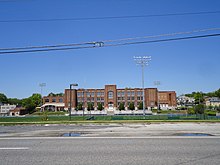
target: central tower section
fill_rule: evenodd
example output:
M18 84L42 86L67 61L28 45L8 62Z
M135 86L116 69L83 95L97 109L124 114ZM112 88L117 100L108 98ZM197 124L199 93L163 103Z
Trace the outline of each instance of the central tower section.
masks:
M105 109L108 109L115 110L117 106L117 92L116 85L105 85Z

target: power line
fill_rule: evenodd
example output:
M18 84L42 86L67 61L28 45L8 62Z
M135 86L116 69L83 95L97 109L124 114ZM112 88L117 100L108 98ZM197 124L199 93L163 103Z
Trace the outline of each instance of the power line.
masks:
M207 29L198 29L190 31L186 31L178 32L170 33L155 35L148 36L136 37L126 38L111 40L105 40L101 42L114 42L123 41L136 40L140 39L155 38L164 37L173 36L186 34L190 34L202 32L215 31L220 30L220 28L209 28Z
M83 42L85 43L78 43L66 44L52 45L38 46L34 46L22 47L8 48L0 48L0 51L5 50L22 50L31 49L35 49L50 48L65 47L76 46L86 45L91 44L89 45L93 44L94 46L94 43L90 42L92 43Z
M215 37L220 36L220 33L218 33L214 34L203 35L195 36L186 37L176 38L172 38L156 40L143 41L135 42L120 43L116 44L108 44L101 46L92 46L76 47L63 48L49 49L40 49L30 50L6 51L0 52L0 54L9 54L22 53L39 52L57 51L64 50L80 49L95 48L102 47L119 46L132 45L143 44L154 43L165 42L181 40L196 39L200 38Z
M120 46L129 45L144 44L151 43L166 42L171 41L184 40L193 39L202 38L213 37L220 36L220 33L216 33L218 34L201 35L197 36L184 37L174 38L165 39L155 40L146 41L132 42L123 43L113 44L109 44L105 45L105 47L112 46Z
M124 38L120 39L108 40L104 40L100 42L98 41L94 41L78 43L62 44L52 45L34 46L21 47L7 48L0 48L0 51L13 50L17 51L18 50L25 50L34 49L55 48L64 47L81 46L86 46L88 45L98 47L103 46L104 43L113 42L130 41L143 39L156 38L163 37L174 36L186 34L190 34L202 32L215 31L220 30L220 28L210 28L206 29L199 29L190 31L180 32L170 33L155 35L148 36L136 37Z
M137 18L158 17L162 17L179 16L197 15L214 14L219 14L220 12L220 11L206 11L204 12L192 12L174 13L157 14L141 15L136 15L118 16L114 16L96 17L88 17L70 18L58 18L40 19L25 19L7 20L0 20L0 23L14 23L31 22L46 22L63 21L79 21L96 20L101 20L118 19L132 19Z

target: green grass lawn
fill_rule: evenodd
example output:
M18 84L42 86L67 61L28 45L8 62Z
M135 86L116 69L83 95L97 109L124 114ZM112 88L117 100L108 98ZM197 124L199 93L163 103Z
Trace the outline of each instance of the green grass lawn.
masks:
M89 116L84 116L86 117L80 116L71 116L71 122L69 116L50 116L49 114L46 119L44 115L40 115L42 116L36 116L16 117L0 117L0 124L2 125L25 124L58 124L79 123L130 123L151 122L220 122L220 118L218 118L215 116L206 116L192 115L188 116L166 115L159 115L139 116L93 116L95 117L91 119L93 120L87 120L91 117Z

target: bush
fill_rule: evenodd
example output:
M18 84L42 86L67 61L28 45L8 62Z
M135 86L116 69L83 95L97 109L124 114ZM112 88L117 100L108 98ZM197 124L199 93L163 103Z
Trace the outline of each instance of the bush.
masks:
M130 110L134 110L135 108L134 103L133 102L129 104L129 108Z
M140 104L139 102L138 109L141 110L143 109L143 102L141 102Z
M195 112L194 108L188 108L187 113L188 114L195 114Z
M124 104L122 103L120 103L119 108L120 112L122 110L125 110Z
M103 107L101 103L98 103L98 108L97 109L101 111L103 110Z
M202 104L198 104L200 105L196 105L195 108L195 113L198 114L204 114L205 106Z

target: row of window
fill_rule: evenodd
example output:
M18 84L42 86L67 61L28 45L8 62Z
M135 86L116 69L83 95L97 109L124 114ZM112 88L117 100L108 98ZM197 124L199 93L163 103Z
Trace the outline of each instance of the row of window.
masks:
M117 95L120 96L125 96L126 93L128 97L129 96L135 96L135 92L138 96L140 96L142 95L142 91L136 91L138 92L134 91L130 91L124 92L125 91L121 91L117 92Z
M93 97L90 98L90 97L86 99L86 101L90 101L94 102L95 101L95 98ZM97 101L103 101L104 103L104 97L100 97L96 98ZM77 100L80 102L83 102L84 100L84 98L80 98L80 96Z
M80 104L83 106L85 106L85 103L83 102L78 102L78 106ZM99 103L103 106L104 106L104 102ZM93 102L92 104L94 105Z
M126 97L118 97L118 101L125 100L126 98ZM127 96L127 100L135 100L135 97L128 97ZM137 99L138 100L143 100L143 97L138 96Z
M118 106L122 103L124 105L128 105L131 103L129 102L128 101L127 104L125 103L127 102L119 102L118 101ZM137 106L140 104L142 104L142 102L137 102ZM136 107L136 104L135 105Z
M94 97L95 96L95 92L81 92L77 92L77 96L79 97L83 97L84 95L84 93L86 93L87 97ZM96 95L99 96L104 96L104 92L96 92Z
M135 96L135 92L137 95L137 96L141 96L142 95L142 91L128 91L126 92L122 91L118 91L117 94L119 96L125 96L126 93L128 96ZM95 96L95 92L86 92L87 97L93 97ZM84 92L77 92L77 96L80 97L84 97ZM104 92L96 92L96 94L99 98L99 96L104 96ZM107 94L111 97L113 97L113 92L111 91Z
M58 102L61 103L63 103L63 99L61 98L59 98ZM57 102L56 98L54 98L53 97L52 102ZM43 100L46 102L50 102L50 100L48 99Z
M125 102L122 102L117 104L119 105L118 106L122 103L122 104L126 105L126 106L130 104L128 101L127 105ZM85 106L85 103L83 102L78 102L78 106L80 104L83 106ZM137 102L137 106L142 103L143 102ZM101 102L101 105L104 106L104 102Z

